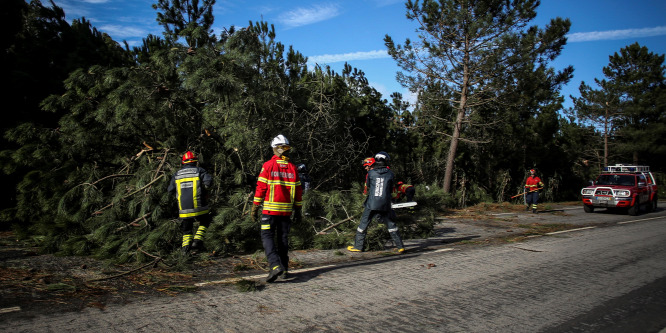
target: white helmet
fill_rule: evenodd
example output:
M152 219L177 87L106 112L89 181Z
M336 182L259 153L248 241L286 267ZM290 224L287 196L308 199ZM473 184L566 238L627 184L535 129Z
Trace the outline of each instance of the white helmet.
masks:
M271 146L273 148L275 148L281 146L289 145L289 140L283 135L281 134L272 139Z
M391 161L390 160L390 158L389 154L383 151L380 151L380 152L376 154L374 158L379 161L380 160L384 160L387 162Z

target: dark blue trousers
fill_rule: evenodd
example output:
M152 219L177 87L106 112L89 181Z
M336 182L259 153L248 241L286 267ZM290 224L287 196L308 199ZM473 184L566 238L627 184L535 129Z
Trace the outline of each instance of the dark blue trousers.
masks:
M273 269L274 267L279 265L283 267L284 271L288 269L289 258L288 253L289 248L288 239L291 224L291 220L290 216L262 215L261 222L261 238L267 260L269 264L269 269Z

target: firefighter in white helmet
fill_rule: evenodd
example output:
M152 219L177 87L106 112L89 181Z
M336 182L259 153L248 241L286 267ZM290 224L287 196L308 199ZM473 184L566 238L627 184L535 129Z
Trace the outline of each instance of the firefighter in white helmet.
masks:
M288 237L292 221L291 217L293 211L293 220L296 224L301 220L302 188L297 169L293 163L289 162L286 154L291 148L288 140L285 136L280 134L272 140L271 145L274 155L270 160L264 163L258 177L252 211L252 215L256 220L259 210L259 206L263 204L261 223L261 237L267 260L269 264L269 273L266 281L270 283L279 277L286 278L289 260L288 252L289 248ZM277 245L275 239L277 233Z

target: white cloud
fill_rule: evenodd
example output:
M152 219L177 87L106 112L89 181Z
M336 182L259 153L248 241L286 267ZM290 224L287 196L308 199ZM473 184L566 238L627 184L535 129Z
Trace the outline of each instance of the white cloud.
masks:
M68 21L73 19L71 18L76 18L85 17L89 16L91 12L84 6L77 5L73 4L68 1L55 1L56 5L64 10Z
M585 32L571 33L567 35L568 42L581 42L605 40L614 40L632 38L657 36L666 35L666 26L659 26L650 28L634 29L615 30L601 31Z
M326 20L339 15L340 13L339 8L335 5L319 5L306 8L297 8L291 11L282 14L278 19L281 22L290 27L296 27L310 24Z
M328 64L332 63L357 60L380 59L385 58L389 58L387 51L383 50L374 50L376 51L358 52L339 54L331 54L317 55L308 57L308 63Z
M105 32L111 36L115 39L122 39L132 37L138 37L143 38L149 34L143 29L135 27L128 26L112 25L104 25L97 27L99 31Z

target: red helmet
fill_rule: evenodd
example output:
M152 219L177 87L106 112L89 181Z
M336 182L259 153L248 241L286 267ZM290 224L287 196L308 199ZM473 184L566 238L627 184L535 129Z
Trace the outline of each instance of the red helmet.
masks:
M191 151L188 151L183 155L182 160L182 164L197 162L197 158L196 157Z
M363 160L363 165L364 167L368 166L372 166L375 162L375 158L371 157L369 157Z
M401 181L400 181L396 184L400 185L405 184Z

